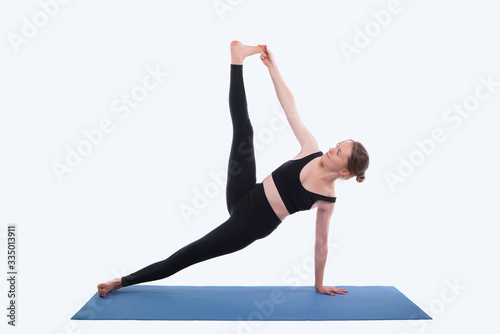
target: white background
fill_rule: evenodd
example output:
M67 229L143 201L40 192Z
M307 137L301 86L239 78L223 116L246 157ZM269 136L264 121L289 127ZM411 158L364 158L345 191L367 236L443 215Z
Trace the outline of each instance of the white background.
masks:
M379 32L373 30L369 43L347 58L341 50L342 42L355 46L356 29L378 28L372 12L387 9L389 1L219 1L232 9L220 12L211 1L72 1L62 6L37 32L16 47L11 40L43 9L37 1L2 2L0 6L1 35L0 206L2 260L6 275L6 225L18 224L18 327L6 325L7 283L2 279L2 332L71 333L147 332L262 333L316 331L320 332L427 333L485 331L496 325L499 274L496 269L497 241L498 134L500 87L496 87L455 129L443 118L448 109L471 98L480 84L479 77L500 81L499 7L494 1L400 1L399 10ZM230 42L235 39L251 45L266 44L273 51L283 78L294 95L300 116L318 141L323 152L348 137L363 142L371 155L365 183L358 184L354 179L336 184L337 203L330 230L330 247L324 285L393 285L435 319L431 321L292 322L268 321L261 323L202 321L73 321L69 320L96 291L96 284L126 274L165 258L179 248L200 237L227 219L224 186L217 187L210 175L226 171L232 133L228 105ZM314 273L308 265L313 255L315 211L308 211L289 216L274 233L239 252L194 265L166 279L150 283L162 285L292 285L291 276L302 285L314 285ZM244 74L249 110L259 144L256 154L258 183L283 162L294 157L300 148L288 125L268 135L281 110L267 69L256 55L244 60ZM74 149L85 138L81 131L94 129L107 117L115 126L81 163L59 180L53 168L54 162L65 164L68 146ZM112 104L141 84L149 66L170 74L123 120L113 110ZM386 175L398 172L402 159L421 158L414 170L391 188ZM437 127L443 129L446 139L425 156L414 141L426 141ZM186 218L180 209L193 206L196 191L212 190L203 208ZM462 286L454 292L448 288L447 281ZM303 276L289 273L294 266L300 268Z

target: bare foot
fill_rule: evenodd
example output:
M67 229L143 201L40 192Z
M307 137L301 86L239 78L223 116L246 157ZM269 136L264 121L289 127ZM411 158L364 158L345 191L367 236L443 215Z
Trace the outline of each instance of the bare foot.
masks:
M261 45L253 46L245 45L239 41L233 40L230 45L231 55L231 64L242 64L245 57L265 51L265 45Z
M98 284L97 287L99 296L105 298L107 293L108 293L113 290L116 290L123 287L121 283L121 278L116 278L107 282Z

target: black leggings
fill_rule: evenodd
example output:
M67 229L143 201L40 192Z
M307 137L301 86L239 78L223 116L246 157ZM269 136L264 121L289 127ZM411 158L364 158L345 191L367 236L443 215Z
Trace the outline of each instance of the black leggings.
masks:
M152 264L121 278L122 285L126 286L166 278L183 269L196 263L243 249L255 241L269 235L277 228L281 221L270 205L265 195L262 183L256 183L256 171L253 141L253 130L248 114L246 97L243 80L243 65L231 64L230 76L229 105L233 128L233 136L228 166L228 175L226 193L227 206L230 217L223 223L199 239L183 247L164 260Z

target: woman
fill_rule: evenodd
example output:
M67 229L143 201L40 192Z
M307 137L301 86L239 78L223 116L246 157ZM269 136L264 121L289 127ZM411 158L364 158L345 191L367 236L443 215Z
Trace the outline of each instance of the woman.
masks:
M329 224L335 202L334 181L338 179L348 179L355 176L358 182L363 182L369 162L367 151L361 143L351 140L342 141L323 155L313 135L306 128L298 116L293 96L285 84L279 72L273 55L266 45L251 46L245 45L238 41L231 41L231 54L229 104L233 128L233 136L229 160L226 194L227 206L230 216L226 221L201 238L183 247L166 259L152 264L129 275L98 284L98 293L102 298L111 291L126 286L165 278L193 264L243 249L255 241L270 235L289 214L317 207L315 253L315 288L318 293L333 295L347 293L344 289L323 286L324 267L326 262ZM253 142L253 129L248 115L246 97L243 80L243 62L246 57L257 53L261 54L260 58L269 71L279 100L294 134L301 145L301 151L294 159L286 162L264 179L262 183L256 183L256 169Z

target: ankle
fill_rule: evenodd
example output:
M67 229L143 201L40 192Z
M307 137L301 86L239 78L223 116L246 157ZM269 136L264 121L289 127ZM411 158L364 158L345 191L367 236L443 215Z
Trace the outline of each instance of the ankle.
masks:
M238 65L242 65L245 57L237 56L232 56L231 59L231 64Z

